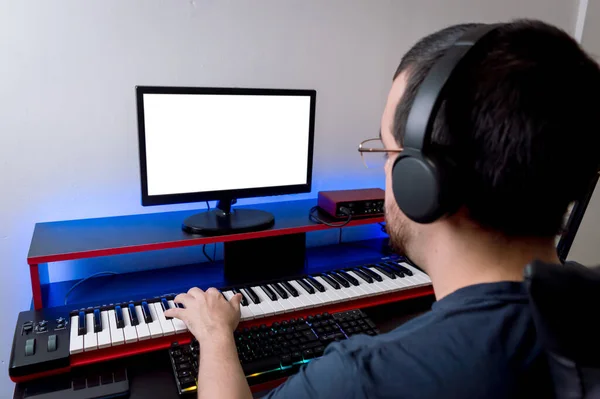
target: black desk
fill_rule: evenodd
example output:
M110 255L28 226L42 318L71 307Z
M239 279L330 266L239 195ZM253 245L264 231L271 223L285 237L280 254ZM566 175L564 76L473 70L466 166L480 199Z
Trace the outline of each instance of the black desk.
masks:
M130 381L130 399L147 399L151 398L170 399L179 399L175 385L170 363L166 351L161 351L121 360L128 370ZM364 310L380 329L383 334L430 309L434 297L428 296L380 306ZM22 399L22 387L18 384L12 399ZM260 397L266 393L265 392L255 394L255 397Z

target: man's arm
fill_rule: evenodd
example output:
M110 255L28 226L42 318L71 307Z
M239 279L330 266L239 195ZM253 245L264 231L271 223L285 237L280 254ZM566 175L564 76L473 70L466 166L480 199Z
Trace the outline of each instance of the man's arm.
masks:
M198 399L211 398L253 398L241 367L232 333L227 336L217 337L208 340L200 341L200 359L198 381Z
M198 398L233 398L238 399L253 398L240 364L233 336L233 332L239 323L241 294L235 295L229 303L218 290L211 288L205 292L197 288L192 288L185 294L180 294L175 298L175 302L183 304L185 308L174 308L166 311L165 316L181 319L199 342L200 352L198 383Z

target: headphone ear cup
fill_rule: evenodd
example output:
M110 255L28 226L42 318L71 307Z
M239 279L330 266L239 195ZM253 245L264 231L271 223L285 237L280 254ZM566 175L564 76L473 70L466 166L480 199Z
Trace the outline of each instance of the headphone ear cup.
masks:
M441 166L439 161L430 157L426 157L416 152L412 154L407 150L405 154L401 153L395 161L392 170L392 187L395 199L399 207L408 218L418 223L432 223L451 210L453 202L449 199L449 188L451 165Z

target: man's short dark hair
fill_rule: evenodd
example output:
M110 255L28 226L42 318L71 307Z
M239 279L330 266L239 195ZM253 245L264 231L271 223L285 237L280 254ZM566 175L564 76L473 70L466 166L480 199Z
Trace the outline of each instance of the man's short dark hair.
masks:
M451 157L458 167L460 178L461 202L466 208L471 219L482 226L509 236L550 237L560 232L568 205L582 196L600 163L600 68L570 36L560 29L539 21L519 20L502 26L479 42L467 62L458 68L445 93L444 100L434 123L430 147ZM407 71L407 87L396 110L392 132L401 146L406 120L418 88L431 67L462 34L477 24L465 24L450 27L423 38L404 56L394 76Z

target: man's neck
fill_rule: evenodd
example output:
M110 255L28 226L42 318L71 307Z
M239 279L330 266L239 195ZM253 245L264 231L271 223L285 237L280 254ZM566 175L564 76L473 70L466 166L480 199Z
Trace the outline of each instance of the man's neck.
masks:
M504 281L522 281L524 267L534 259L549 262L559 263L553 239L509 239L478 229L469 228L456 230L449 228L437 232L431 236L422 251L419 264L426 270L432 280L436 296L438 300L459 289L471 285Z

